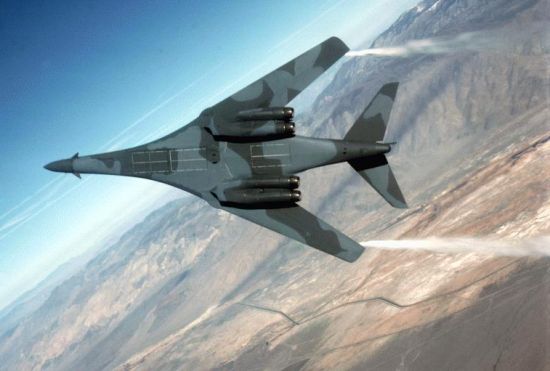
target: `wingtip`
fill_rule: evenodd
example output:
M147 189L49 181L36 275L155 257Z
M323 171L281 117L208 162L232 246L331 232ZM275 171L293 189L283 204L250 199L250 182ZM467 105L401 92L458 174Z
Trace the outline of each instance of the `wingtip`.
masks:
M358 243L352 240L353 242L353 246L350 246L350 244L348 244L347 248L343 251L335 255L336 257L349 263L352 263L358 260L364 252L366 248L362 246Z
M408 209L409 207L407 203L406 202L402 202L402 203L391 205L395 208L400 209Z
M365 249L363 247L362 250L358 252L356 252L342 256L336 256L339 258L349 263L353 263L357 261L362 255Z
M336 49L337 48L342 50L344 54L348 52L350 49L345 42L341 39L335 36L333 36L329 38L323 43L331 44L331 47Z
M393 99L395 99L399 85L399 82L394 81L396 82L390 82L383 85L379 92Z

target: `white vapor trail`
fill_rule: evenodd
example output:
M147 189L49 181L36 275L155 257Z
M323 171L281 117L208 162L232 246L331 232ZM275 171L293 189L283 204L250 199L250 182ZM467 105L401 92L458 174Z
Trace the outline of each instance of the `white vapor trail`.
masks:
M452 254L463 253L474 253L501 256L532 257L550 257L550 236L541 236L533 238L512 240L512 239L469 238L436 238L420 239L398 240L373 240L360 243L365 247L375 248L383 250L414 250L427 251Z
M413 40L401 45L395 46L376 48L372 48L361 50L348 52L345 56L352 57L372 56L389 57L407 57L424 54L444 54L457 51L487 49L487 46L483 39L479 39L475 40L475 33L464 33L452 38L436 38Z
M542 22L533 24L528 27L519 29L493 30L487 30L461 33L454 36L439 37L413 40L407 42L401 45L366 49L347 52L345 56L352 57L377 56L380 57L407 57L426 54L430 55L445 54L463 51L494 52L501 51L509 53L520 54L524 53L523 47L527 42L540 41L540 48L535 50L540 53L545 54L549 52L548 38L544 36L546 31L550 25L549 23Z

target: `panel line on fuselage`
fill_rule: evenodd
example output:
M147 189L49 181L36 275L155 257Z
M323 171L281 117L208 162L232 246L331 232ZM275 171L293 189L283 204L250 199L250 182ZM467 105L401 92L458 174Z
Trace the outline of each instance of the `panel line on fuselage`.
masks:
M262 142L264 143L250 145L250 160L252 168L282 168L291 164L290 153L290 147L288 143L278 143Z
M205 147L196 147L194 148L173 149L167 150L141 151L132 153L132 164L134 174L142 174L165 173L178 172L203 171L207 171L207 160L201 155L201 151L205 151Z

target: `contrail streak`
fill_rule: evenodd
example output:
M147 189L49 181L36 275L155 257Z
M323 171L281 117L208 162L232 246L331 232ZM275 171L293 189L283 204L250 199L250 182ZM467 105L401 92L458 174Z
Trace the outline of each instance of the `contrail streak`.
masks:
M59 191L59 185L67 178L62 175L59 175L41 187L33 194L27 197L17 204L0 215L0 220L5 219L12 214L16 213L0 225L0 241L29 221L73 191L81 186L85 181L80 182L78 186L70 188L68 192L64 192L52 202L51 199L54 198ZM214 71L220 68L223 62L220 62L206 73L202 75L183 88L154 107L139 118L112 138L101 147L99 151L113 150L115 146L121 145L127 141L127 138L120 139L132 129L163 108L201 81L207 77ZM47 190L49 194L44 194Z
M323 11L316 17L299 29L295 31L267 51L267 54L270 54L288 43L293 39L316 23L339 6L348 1L349 0L340 0L335 3ZM225 93L234 87L255 74L271 62L269 58L257 65L239 78L219 90L209 98L209 101L217 101Z
M546 22L533 23L528 27L519 29L513 28L502 30L487 30L472 32L467 32L452 36L412 40L400 45L351 51L345 54L349 57L377 56L380 57L409 57L419 55L432 55L453 53L462 51L487 52L503 52L515 54L528 54L523 47L527 43L532 42L541 43L534 49L536 54L546 54L550 51L549 38L544 36L550 24Z
M432 252L453 254L462 253L475 253L500 256L531 257L550 257L550 236L542 236L533 238L512 240L513 239L467 238L436 238L420 239L398 240L373 240L360 243L365 247L375 248L383 250L409 250L432 251Z
M348 52L345 56L352 57L372 56L389 57L407 57L424 54L443 54L460 51L471 50L476 50L480 49L487 50L487 46L484 46L485 43L480 40L473 41L475 37L475 33L464 33L452 38L437 38L413 40L401 45L395 46L376 48L372 48L361 50Z
M307 29L314 25L316 23L320 21L323 17L337 8L349 0L340 0L330 6L319 14L313 19L309 22L300 28L296 30L284 39L271 48L268 52L268 54L278 49L289 42Z
M23 200L2 214L0 216L0 220L4 219L6 217L18 209L22 207L31 200L47 189L55 183L59 183L62 179L62 175L59 175L47 183L45 184L34 193Z
M35 217L51 206L55 204L62 199L75 190L79 188L87 182L91 178L87 178L81 180L75 185L70 188L57 197L53 198L56 194L54 193L48 198L46 200L42 200L31 206L31 210L25 211L28 212L38 208L39 209L31 213L25 214L22 211L21 219L11 225L7 228L0 229L0 233L3 229L7 229L6 233L0 234L0 241L6 237L17 230L27 222Z
M135 121L112 138L99 149L100 153L107 150L114 150L112 144L116 142L129 131L161 109L190 89L198 83L210 75L214 71L220 68L223 63L222 61L215 66L211 69L199 77L176 93L171 96L159 104L143 115Z
M59 176L42 187L33 195L28 197L3 215L0 219L4 219L0 225L0 241L3 237L2 233L5 231L16 228L20 225L25 223L30 219L31 219L36 209L40 207L51 199L62 186L66 179ZM40 197L34 202L29 203L28 201L32 200L37 197ZM6 219L7 215L14 212L15 214Z

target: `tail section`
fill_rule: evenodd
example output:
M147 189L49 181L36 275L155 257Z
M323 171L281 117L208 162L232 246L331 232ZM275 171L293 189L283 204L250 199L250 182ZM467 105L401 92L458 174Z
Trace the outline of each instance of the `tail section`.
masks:
M386 157L382 154L363 158L357 160L353 160L349 162L352 167L391 205L396 208L408 208L407 204L404 198L394 175L387 161Z
M398 86L397 82L387 84L382 87L346 135L344 139L350 141L372 143L380 142L384 139L386 128L394 101L396 96ZM398 208L407 208L407 204L404 198L394 175L390 167L384 154L379 154L349 161L349 164L392 206Z

